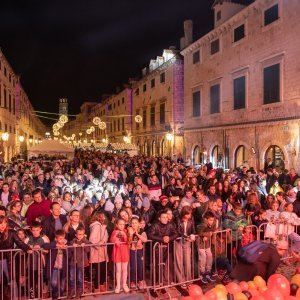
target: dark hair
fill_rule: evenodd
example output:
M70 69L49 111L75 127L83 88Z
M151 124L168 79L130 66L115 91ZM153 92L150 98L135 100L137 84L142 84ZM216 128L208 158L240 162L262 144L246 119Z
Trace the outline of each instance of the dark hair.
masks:
M242 204L240 203L235 203L233 204L233 208L234 210L238 209L242 210Z
M33 221L30 227L33 228L41 228L41 223L37 221Z
M79 212L79 210L75 209L73 210L69 213L69 216L72 216L74 212Z
M60 229L58 230L56 230L55 233L55 237L57 237L61 236L65 237L65 235L66 235L64 230Z
M189 206L185 206L183 207L182 208L180 214L180 218L181 220L184 216L192 213L192 208Z
M215 218L215 215L212 213L214 212L208 211L204 213L203 217L204 219Z
M80 231L84 231L85 233L85 228L82 226L78 226L75 231L76 232Z
M50 205L50 210L52 210L54 205L59 205L59 206L61 205L57 202L52 202Z
M4 211L6 213L7 210L6 207L2 206L0 206L0 211Z
M41 193L42 195L42 193L41 189L38 188L32 191L32 197L33 197L39 193Z

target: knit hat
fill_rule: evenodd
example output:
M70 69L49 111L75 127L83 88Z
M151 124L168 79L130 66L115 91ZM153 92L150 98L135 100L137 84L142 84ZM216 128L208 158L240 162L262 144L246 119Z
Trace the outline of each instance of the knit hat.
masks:
M109 212L113 211L114 207L114 205L109 199L105 204L104 210Z
M160 201L167 200L168 202L168 197L164 195L160 196L159 199Z
M121 195L116 195L115 198L114 203L120 202L119 203L123 204L123 199Z

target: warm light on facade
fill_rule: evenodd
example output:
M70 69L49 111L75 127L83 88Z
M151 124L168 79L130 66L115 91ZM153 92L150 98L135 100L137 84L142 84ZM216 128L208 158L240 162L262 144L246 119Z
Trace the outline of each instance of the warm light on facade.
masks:
M167 133L166 136L167 140L170 141L173 139L173 134L171 133Z
M9 137L9 133L8 132L4 132L4 134L3 132L1 136L3 141L8 141Z
M25 138L23 135L20 135L19 138L19 140L21 143L24 142Z

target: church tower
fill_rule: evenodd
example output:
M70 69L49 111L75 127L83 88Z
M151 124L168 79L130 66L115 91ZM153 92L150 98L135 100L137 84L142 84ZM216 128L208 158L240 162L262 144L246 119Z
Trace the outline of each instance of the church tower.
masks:
M60 98L59 101L59 115L64 115L62 114L67 115L68 113L68 99L64 98Z

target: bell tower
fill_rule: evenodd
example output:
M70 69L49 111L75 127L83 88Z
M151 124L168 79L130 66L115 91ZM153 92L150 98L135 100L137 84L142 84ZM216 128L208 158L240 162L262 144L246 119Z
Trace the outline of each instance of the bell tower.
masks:
M60 98L59 101L59 115L64 115L62 114L67 115L68 113L68 99L66 98Z

